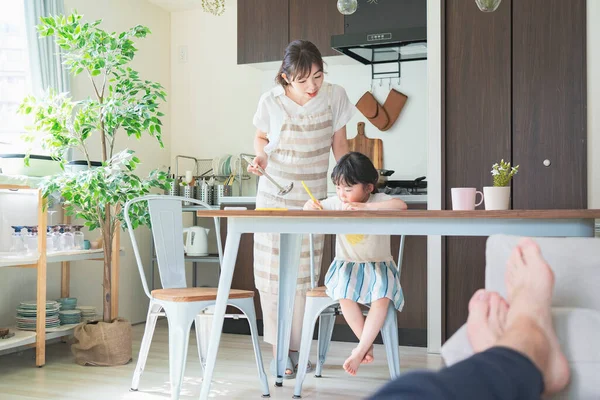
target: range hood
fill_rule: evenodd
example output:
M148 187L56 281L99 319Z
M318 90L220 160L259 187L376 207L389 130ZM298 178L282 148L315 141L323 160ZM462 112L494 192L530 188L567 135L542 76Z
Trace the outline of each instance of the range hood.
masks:
M344 34L331 36L331 42L332 48L366 65L423 60L427 59L427 2L423 0L379 0L376 4L365 0L359 0L357 11L353 14L344 16Z

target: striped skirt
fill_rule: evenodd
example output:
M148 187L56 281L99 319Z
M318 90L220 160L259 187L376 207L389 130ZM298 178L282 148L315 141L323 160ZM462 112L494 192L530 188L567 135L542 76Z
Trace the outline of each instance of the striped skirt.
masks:
M334 260L331 265L325 277L326 292L328 296L335 300L344 299L348 299L358 303L367 305L381 298L389 298L393 303L395 308L400 312L404 305L404 298L397 269L393 261L385 262L353 262L341 260Z

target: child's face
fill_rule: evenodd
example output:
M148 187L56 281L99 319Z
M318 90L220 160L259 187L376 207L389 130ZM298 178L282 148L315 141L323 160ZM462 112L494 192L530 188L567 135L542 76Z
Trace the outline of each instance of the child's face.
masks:
M336 192L339 199L344 203L348 203L359 202L363 203L368 200L373 189L373 184L361 184L349 185L340 182L340 184L336 185Z

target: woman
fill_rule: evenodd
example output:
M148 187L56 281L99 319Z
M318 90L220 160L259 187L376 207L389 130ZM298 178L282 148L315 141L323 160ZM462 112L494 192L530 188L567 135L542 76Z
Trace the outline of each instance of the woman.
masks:
M294 183L293 189L284 196L277 195L279 190L267 179L260 178L256 202L256 208L302 208L309 197L299 182L303 180L317 198L325 198L327 193L327 174L331 149L336 161L348 152L346 125L356 111L342 87L324 82L323 61L320 52L313 43L298 39L287 46L281 66L275 79L279 85L261 96L253 122L257 130L254 142L256 157L247 170L257 175L261 175L255 165L260 166L283 186ZM262 306L265 342L276 344L279 264L279 236L275 234L258 234L254 234L254 275ZM305 302L305 293L310 287L310 266L308 236L303 241L290 343L290 356L286 368L286 378L295 378ZM323 236L314 236L315 263L319 268L323 245ZM273 374L275 363L271 362L271 370ZM275 345L272 350L276 355Z

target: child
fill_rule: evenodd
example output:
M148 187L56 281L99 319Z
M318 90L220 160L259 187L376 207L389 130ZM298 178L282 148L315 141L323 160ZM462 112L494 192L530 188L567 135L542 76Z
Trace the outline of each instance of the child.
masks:
M361 363L369 363L373 361L373 342L384 323L390 300L399 312L403 308L404 300L396 267L391 254L389 235L336 235L336 256L329 269L325 278L328 296L340 302L344 317L359 340L359 344L343 364L343 368L351 375L355 375ZM403 201L381 193L376 193L375 187L379 174L367 156L357 152L351 152L340 158L332 173L331 178L336 187L337 197L328 198L320 202L308 201L303 209L312 210L376 210L380 209L393 210L404 210L408 207ZM371 305L365 322L359 303Z

